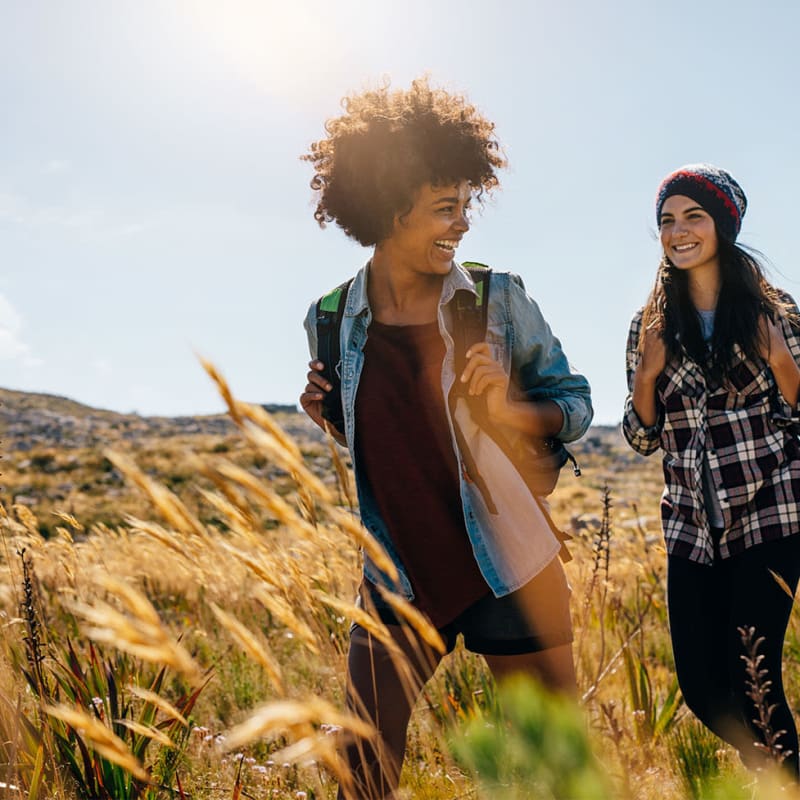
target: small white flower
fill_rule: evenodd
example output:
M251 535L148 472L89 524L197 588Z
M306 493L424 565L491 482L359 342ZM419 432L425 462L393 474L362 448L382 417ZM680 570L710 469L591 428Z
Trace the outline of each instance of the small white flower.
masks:
M326 723L322 723L320 726L320 731L326 735L332 736L337 734L342 731L342 726L334 724Z

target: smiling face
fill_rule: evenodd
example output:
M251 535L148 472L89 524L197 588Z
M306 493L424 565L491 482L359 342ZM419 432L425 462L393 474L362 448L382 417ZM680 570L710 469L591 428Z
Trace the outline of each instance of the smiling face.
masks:
M712 218L694 199L681 195L674 195L667 198L662 207L659 227L661 243L665 253L671 263L679 270L694 270L700 268L719 270L718 239L715 224Z
M455 251L463 236L469 229L468 213L472 192L468 182L464 180L456 184L445 186L425 184L417 191L413 205L408 212L395 217L392 234L378 246L388 250L413 271L429 274L446 274L451 268Z

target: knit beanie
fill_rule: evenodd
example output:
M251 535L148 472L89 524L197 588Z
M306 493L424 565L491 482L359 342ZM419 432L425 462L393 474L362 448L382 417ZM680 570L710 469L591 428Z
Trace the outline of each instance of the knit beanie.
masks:
M656 219L659 226L663 204L667 198L674 195L683 195L697 202L713 219L720 235L729 241L734 242L741 228L741 224L747 205L747 199L740 185L727 171L709 164L703 163L683 166L666 177L659 186L656 199Z

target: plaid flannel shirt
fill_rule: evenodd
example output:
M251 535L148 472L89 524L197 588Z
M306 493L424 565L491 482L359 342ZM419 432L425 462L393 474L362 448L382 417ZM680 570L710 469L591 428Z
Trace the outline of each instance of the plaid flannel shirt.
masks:
M724 386L708 388L702 368L685 354L680 362L669 362L656 385L657 422L651 427L643 426L632 404L633 375L640 358L638 347L642 317L641 309L632 319L626 353L628 392L623 420L623 434L633 449L646 456L662 448L665 487L661 503L662 523L668 554L711 565L715 557L703 493L703 461L706 454L725 524L718 549L723 559L761 543L800 532L800 446L797 439L799 409L786 403L768 366L748 359L737 346L729 379ZM800 336L783 316L778 321L793 357L800 364ZM788 295L785 299L796 308Z

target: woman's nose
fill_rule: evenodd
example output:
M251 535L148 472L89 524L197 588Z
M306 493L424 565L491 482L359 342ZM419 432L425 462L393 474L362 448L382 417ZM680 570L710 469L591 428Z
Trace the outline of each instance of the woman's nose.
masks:
M673 226L672 231L672 237L679 237L687 235L688 229L686 225L680 221L676 221Z

